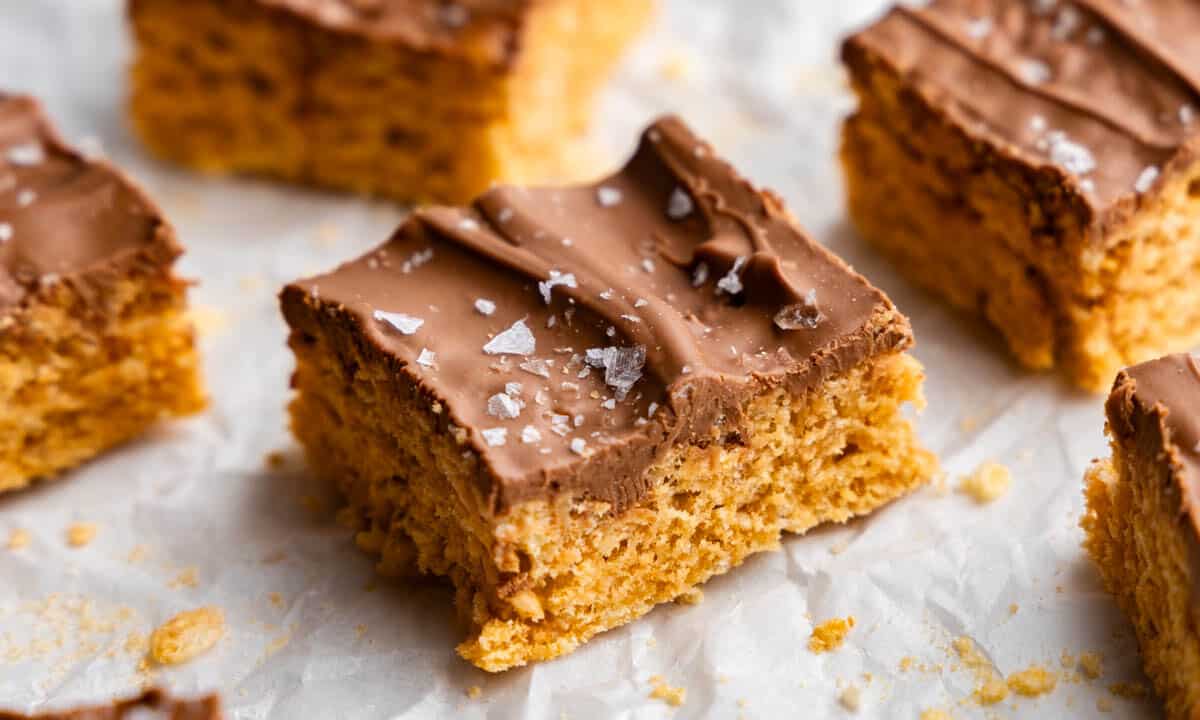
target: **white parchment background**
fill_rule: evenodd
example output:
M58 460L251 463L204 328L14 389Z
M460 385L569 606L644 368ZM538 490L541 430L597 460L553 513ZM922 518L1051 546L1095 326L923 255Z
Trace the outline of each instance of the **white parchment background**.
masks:
M1104 450L1101 399L1074 394L1053 378L1022 375L990 336L904 284L846 226L835 159L837 119L851 106L835 63L838 37L882 9L879 0L669 0L659 22L630 59L597 114L597 143L616 160L628 153L639 128L660 111L678 111L752 179L779 191L810 230L886 290L912 318L929 375L922 436L941 456L952 483L985 459L1004 461L1015 473L1011 493L990 507L928 489L852 526L813 532L707 585L701 606L669 606L599 638L566 659L491 677L458 660L450 594L439 588L375 584L370 563L316 504L334 507L327 491L306 474L286 431L283 410L292 363L274 295L286 280L333 266L384 240L402 214L385 204L249 181L204 180L154 162L137 147L122 118L128 46L119 0L0 0L0 87L34 92L43 99L69 138L93 135L161 201L189 250L181 269L201 282L192 296L209 328L203 341L213 404L200 418L171 425L58 481L0 501L0 706L26 711L100 699L138 687L138 652L124 649L129 633L145 633L179 610L213 603L227 612L229 634L209 656L154 677L181 693L220 689L232 718L715 718L840 717L839 688L850 682L862 688L862 717L914 718L926 708L946 708L956 717L1094 717L1099 698L1112 699L1111 717L1155 716L1154 704L1111 697L1108 684L1140 680L1132 638L1080 549L1081 473ZM946 646L957 635L970 635L1006 675L1038 661L1057 670L1061 652L1102 651L1106 674L1095 683L1064 683L1049 697L1011 700L986 711L959 702L974 689L970 673L954 670ZM805 649L813 622L848 614L859 622L840 652L818 656ZM677 710L647 696L654 673L687 690L686 704ZM86 549L68 549L64 531L74 520L97 523L98 537ZM33 544L18 553L2 549L14 528L29 529ZM943 669L898 671L903 656ZM268 469L264 454L284 450L284 467Z

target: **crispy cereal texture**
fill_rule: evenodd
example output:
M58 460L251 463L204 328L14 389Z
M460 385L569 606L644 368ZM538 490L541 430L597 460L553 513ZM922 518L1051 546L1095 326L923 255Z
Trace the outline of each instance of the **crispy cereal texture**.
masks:
M1200 225L1190 221L1200 209L1200 165L1172 180L1125 223L1109 229L1098 246L1089 239L1090 228L1058 189L1034 171L1000 156L984 143L974 141L927 104L901 77L865 53L850 55L851 74L861 107L844 125L841 151L851 220L866 239L886 254L906 276L962 310L979 315L998 331L1020 364L1034 370L1058 368L1077 386L1093 392L1105 392L1119 369L1172 351L1189 349L1200 342L1200 287L1193 281L1200 269Z
M103 297L83 297L64 282L32 298L28 306L0 318L0 492L22 488L38 478L49 478L139 434L160 419L198 412L206 402L200 379L192 328L186 317L186 285L165 268L133 271L103 291Z
M519 38L519 49L512 64L501 67L467 53L449 54L416 51L403 44L328 30L299 15L265 7L261 0L133 0L130 13L139 51L133 71L132 117L139 136L159 156L208 172L245 172L401 200L466 201L496 181L517 182L576 179L566 165L570 141L587 125L594 96L614 67L622 51L646 23L654 5L650 0L549 0L533 4Z
M778 548L782 532L802 533L825 522L841 522L867 514L930 480L936 459L917 445L913 429L900 412L904 403L920 404L921 367L910 356L896 352L863 362L817 388L796 395L779 388L755 397L747 408L750 432L735 440L715 435L708 443L677 446L648 471L652 489L642 501L615 517L604 504L560 498L523 503L493 517L475 479L473 466L451 434L438 430L437 415L443 409L396 390L387 361L341 329L312 317L290 339L298 360L291 411L293 429L316 469L340 483L359 528L357 544L380 557L380 571L390 574L422 573L447 577L455 587L457 608L470 633L458 653L484 670L498 671L567 654L596 634L639 618L658 604L681 598L713 576L727 572L754 553Z

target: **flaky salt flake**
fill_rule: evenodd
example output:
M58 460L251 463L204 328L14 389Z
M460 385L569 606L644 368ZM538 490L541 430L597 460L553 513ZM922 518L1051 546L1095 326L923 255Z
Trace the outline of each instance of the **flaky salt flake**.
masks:
M493 315L496 309L496 305L493 301L483 298L475 299L474 307L477 312L485 316L489 316Z
M668 217L672 220L678 221L686 218L694 212L695 206L693 199L683 188L676 187L672 192L669 198L666 212Z
M709 268L707 263L701 262L694 269L692 277L692 287L699 287L703 285L707 282L709 275Z
M775 325L782 330L787 331L806 329L816 329L825 318L819 307L815 287L804 296L803 302L785 306L778 311L774 318Z
M518 320L509 328L496 336L483 347L483 351L490 355L518 355L525 356L532 355L536 348L536 341L534 336L523 320Z
M602 207L609 208L613 207L621 203L623 199L623 194L619 189L607 186L602 186L597 189L596 194L597 201Z
M425 322L423 319L402 313L395 313L376 310L373 314L374 319L386 323L404 335L413 335Z
M1029 126L1032 131L1038 134L1044 133L1048 127L1048 123L1044 116L1040 115L1034 115L1030 117Z
M647 417L653 416L657 410L659 406L657 402L651 402L647 409Z
M523 391L523 387L521 383L517 382L509 382L505 384L505 393L510 396L515 397L519 397Z
M575 275L570 273L563 273L557 270L551 270L548 279L544 281L540 281L538 285L540 294L546 304L550 304L552 289L555 287L561 286L573 289L578 287L576 280Z
M1090 150L1084 146L1068 138L1066 134L1060 131L1054 131L1047 134L1045 140L1051 161L1073 175L1084 175L1093 171L1096 167L1096 161Z
M35 191L27 189L18 192L16 200L18 207L27 207L31 205L36 201L37 195Z
M655 270L655 264L653 260L648 258L646 258L641 261L641 267L644 272L649 273L653 273Z
M513 209L509 207L503 207L497 214L497 220L503 224L507 223L514 217L515 213Z
M586 362L592 367L605 369L605 384L614 389L618 400L623 400L631 388L640 380L646 357L646 347L638 345L630 347L619 347L591 348L586 351Z
M1080 187L1082 191L1088 194L1094 194L1096 190L1094 181L1090 179L1085 179L1080 181Z
M723 291L731 295L737 295L743 292L744 287L740 278L740 272L746 261L746 256L739 256L735 261L728 273L717 282L718 293Z
M422 348L417 359L417 363L423 367L434 368L436 365L436 354L426 348Z
M13 165L27 167L40 165L45 159L45 153L43 148L39 143L31 142L10 147L6 152L6 158L9 163Z
M614 290L611 288L609 288L599 293L599 297L604 300L611 300L614 296Z
M966 21L966 32L969 37L976 40L982 40L989 36L992 32L994 28L994 20L989 17L983 17Z
M583 438L575 438L570 441L569 447L571 451L577 455L582 456L588 454L586 442Z
M516 419L520 415L521 409L521 404L510 395L503 393L497 393L489 398L487 405L487 413L492 416L504 420Z
M1135 182L1134 187L1135 191L1139 193L1145 193L1150 190L1160 175L1160 169L1156 166L1147 166L1140 174Z
M585 422L585 418L583 414L578 414L573 417L573 423L574 427L578 428L582 426Z
M632 323L637 324L642 322L641 318L637 316L628 314L623 314L619 317L628 322Z
M634 304L634 308L640 309L649 305L649 302L642 298L637 298Z
M1069 5L1063 7L1059 12L1052 30L1052 34L1055 39L1062 40L1066 40L1079 28L1082 23L1082 16L1078 9Z
M1040 85L1049 82L1052 76L1052 71L1049 65L1041 60L1030 58L1024 58L1018 62L1018 73L1024 81L1032 85Z
M500 447L506 445L507 439L507 428L491 428L481 430L481 434L489 447Z
M1179 109L1178 113L1179 121L1184 125L1191 125L1195 119L1195 109L1191 106L1184 103Z
M542 439L542 435L538 429L531 425L527 425L522 430L521 439L523 443L528 444L539 443Z
M8 242L12 238L14 233L12 225L8 223L0 223L0 243Z
M1094 26L1087 31L1085 38L1089 44L1094 46L1102 44L1106 38L1106 32L1102 27Z
M460 230L468 232L474 232L479 230L480 226L478 222L472 218L464 218L459 221L458 226Z
M602 407L607 410L614 410L616 407L616 400L611 398L601 403Z
M524 371L533 375L548 378L550 377L550 363L543 359L534 358L526 361L520 364L519 368Z

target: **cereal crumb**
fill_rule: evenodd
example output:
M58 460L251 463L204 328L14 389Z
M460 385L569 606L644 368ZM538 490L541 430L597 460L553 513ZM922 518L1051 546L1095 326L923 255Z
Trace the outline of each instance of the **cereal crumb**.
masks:
M1027 697L1036 697L1053 691L1057 684L1057 676L1043 667L1035 664L1025 670L1014 673L1008 677L1007 683L1010 690L1015 693Z
M946 711L939 709L927 709L921 713L920 720L952 720L951 716Z
M184 663L204 653L213 647L224 633L224 615L218 608L205 607L194 610L182 612L176 615L154 631L150 640L150 655L157 664L168 665Z
M1019 605L1015 603L1010 604L1008 609L1011 617L1017 614L1019 610Z
M1103 658L1099 653L1091 652L1083 652L1079 657L1079 666L1085 678L1092 680L1099 678L1103 673Z
M970 496L976 503L983 504L991 503L1004 495L1008 490L1011 480L1010 470L1004 465L993 462L987 462L978 467L974 472L962 479L958 487L959 491Z
M14 551L20 550L28 547L31 541L31 537L28 531L21 529L13 529L10 534L7 545L8 549Z
M175 589L186 587L187 588L195 588L198 584L198 573L195 567L185 569L168 583L168 587Z
M999 703L1006 699L1010 690L1002 678L993 676L985 681L974 693L974 697L980 704L985 706L992 705Z
M270 592L268 596L269 601L274 608L281 609L284 605L284 601L282 595L277 592Z
M1115 696L1130 699L1139 699L1145 696L1147 693L1146 687L1140 682L1131 682L1129 683L1113 683L1109 688L1111 693Z
M911 656L904 656L899 662L899 668L901 672L907 672L912 669L915 663L915 658Z
M842 691L839 697L839 703L847 710L852 713L856 713L861 709L862 703L861 690L855 685L850 685Z
M94 523L78 522L68 527L67 532L67 539L68 545L74 548L80 548L85 547L91 543L97 534L97 527Z
M664 678L658 674L649 678L653 689L649 696L650 698L662 700L672 707L678 707L684 704L686 697L686 688L680 687L673 687L667 684Z
M473 685L466 690L466 694L469 698L474 699L478 699L482 694L482 688L477 685Z
M839 648L850 631L854 627L855 621L854 616L848 616L844 619L840 618L833 618L813 628L808 646L810 651L814 653L820 653L832 651Z
M698 605L704 600L704 592L698 588L692 588L679 595L675 600L676 603L688 605Z

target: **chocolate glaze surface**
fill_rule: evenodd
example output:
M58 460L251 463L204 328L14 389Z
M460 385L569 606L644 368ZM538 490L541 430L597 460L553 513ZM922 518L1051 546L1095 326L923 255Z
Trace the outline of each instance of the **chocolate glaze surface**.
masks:
M35 99L0 94L0 315L19 309L43 289L58 282L72 283L80 291L139 265L154 267L169 266L181 251L157 209L126 177L104 162L87 158L67 146L52 128Z
M445 408L452 423L469 431L468 444L481 457L481 484L497 512L519 501L562 492L627 508L647 490L646 468L678 442L737 442L747 400L778 385L800 392L879 354L901 350L912 344L909 326L883 293L803 234L775 195L755 189L676 119L667 117L648 128L634 157L619 173L594 185L552 189L495 188L467 208L430 208L417 211L384 246L330 274L291 284L283 293L284 312L295 329L312 310L324 311L322 322L340 322L403 365L404 381L416 383Z
M1110 431L1121 441L1132 444L1145 456L1160 457L1169 463L1179 486L1183 508L1200 540L1200 360L1189 354L1175 354L1128 368L1119 374L1106 406Z
M219 720L223 717L220 700L216 695L190 701L174 700L157 690L151 690L138 697L104 706L46 713L30 716L8 713L0 709L0 720L146 720L151 717L160 720Z
M363 36L378 40L398 43L413 50L478 59L490 64L505 65L511 63L519 50L519 37L529 14L537 4L537 0L255 0L265 6L283 9L329 30Z
M1200 26L1200 5L1192 0L1158 0L1142 2L1123 0L934 0L924 7L898 6L877 23L847 41L844 54L851 65L864 54L877 59L905 78L922 97L970 136L985 143L1012 160L1060 172L1068 190L1084 200L1094 219L1110 224L1123 218L1168 177L1193 161L1200 118L1200 48L1193 39Z

